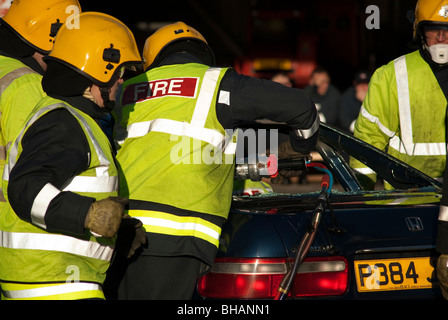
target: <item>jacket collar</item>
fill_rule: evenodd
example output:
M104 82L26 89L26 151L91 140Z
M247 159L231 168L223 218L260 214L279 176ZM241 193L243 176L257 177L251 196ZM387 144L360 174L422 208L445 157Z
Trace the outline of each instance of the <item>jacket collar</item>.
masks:
M109 113L104 109L100 107L95 103L89 99L83 96L74 96L68 97L51 94L48 96L67 102L71 106L87 114L91 117L96 120L107 118Z

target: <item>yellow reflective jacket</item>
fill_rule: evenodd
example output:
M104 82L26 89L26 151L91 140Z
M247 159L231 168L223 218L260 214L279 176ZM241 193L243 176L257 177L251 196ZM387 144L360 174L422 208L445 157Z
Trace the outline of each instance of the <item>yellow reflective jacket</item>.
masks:
M42 88L41 83L42 76L18 60L8 57L0 55L0 150L0 172L3 172L3 168L5 163L7 148L22 128L26 119L36 105L45 95ZM0 192L0 206L4 201L2 192Z
M379 68L373 75L369 84L369 89L360 111L355 127L354 136L382 150L423 172L432 177L439 178L443 176L446 159L445 124L447 101L429 65L421 56L418 50L409 54L402 56ZM363 177L369 177L371 182L377 182L375 173L358 161L351 159L350 165Z
M58 108L65 108L77 119L85 134L90 147L90 160L88 168L72 179L62 191L48 183L36 196L31 214L32 223L20 219L8 203L4 205L0 214L0 283L3 298L12 299L70 299L105 298L101 288L112 256L115 238L96 238L86 231L85 235L77 237L71 235L47 232L44 217L48 204L61 192L68 191L100 200L112 196L118 196L118 175L109 141L100 128L91 117L59 100L46 96L38 105L11 147L3 176L3 187L7 195L9 174L22 153L21 139L33 123L47 113Z
M227 217L230 208L233 184L235 147L233 142L227 144L231 139L217 119L215 108L220 82L227 69L214 68L194 63L187 64L163 66L151 70L124 83L122 99L122 118L120 123L125 135L117 154L117 160L121 169L120 176L120 196L131 198L129 214L141 220L148 234L149 249L162 255L183 254L198 256L211 264L213 253L218 247L222 223Z

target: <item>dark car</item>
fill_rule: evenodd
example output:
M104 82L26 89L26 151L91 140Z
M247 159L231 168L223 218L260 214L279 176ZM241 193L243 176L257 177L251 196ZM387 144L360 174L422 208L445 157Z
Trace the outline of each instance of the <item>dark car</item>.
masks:
M441 184L428 176L373 147L328 125L321 124L317 150L322 158L320 171L325 175L329 173L333 186L338 184L338 190L331 189L327 180L312 192L292 194L267 193L255 196L235 196L228 220L223 228L218 255L212 269L198 281L198 293L202 298L231 299L311 299L315 298L336 299L430 299L441 298L434 267L438 255L434 248L441 191ZM363 190L348 162L348 156L355 157L374 170L378 176L392 185L394 190ZM306 171L309 175L315 170L310 166Z

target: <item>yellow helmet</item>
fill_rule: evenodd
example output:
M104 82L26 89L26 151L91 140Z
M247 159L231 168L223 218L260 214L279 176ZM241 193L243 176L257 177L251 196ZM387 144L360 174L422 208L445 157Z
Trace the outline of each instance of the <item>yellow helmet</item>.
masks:
M415 40L417 35L421 32L420 28L424 25L446 25L448 28L448 0L418 0L415 11L414 31L413 36Z
M142 64L141 57L133 35L126 25L117 19L109 15L97 12L84 12L73 18L78 21L78 28L64 24L59 31L56 37L53 49L48 56L44 58L47 61L55 60L73 69L100 86L107 86L113 83L117 78L113 76L120 73L123 67L131 65L134 66Z
M178 40L191 39L195 39L200 41L204 43L208 46L208 44L204 37L195 29L189 26L183 22L179 21L180 22L173 23L160 28L149 37L148 37L146 41L143 49L143 53L144 69L146 70L154 61L163 49L168 45Z
M27 44L34 48L41 53L48 54L52 48L54 39L58 30L66 20L71 18L74 14L79 14L81 10L80 3L76 0L21 0L19 1L13 1L7 13L3 18L3 22Z

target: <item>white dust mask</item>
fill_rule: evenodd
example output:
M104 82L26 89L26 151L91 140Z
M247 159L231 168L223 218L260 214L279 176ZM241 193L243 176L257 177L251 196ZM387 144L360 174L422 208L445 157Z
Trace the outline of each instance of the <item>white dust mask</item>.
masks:
M448 63L448 44L436 44L429 47L428 50L430 54L433 61L439 64L444 64Z

